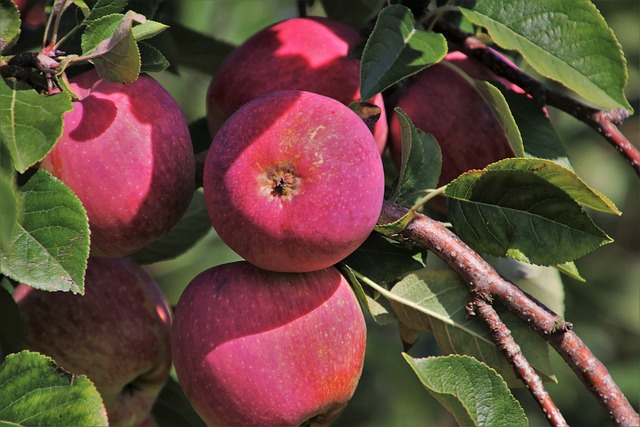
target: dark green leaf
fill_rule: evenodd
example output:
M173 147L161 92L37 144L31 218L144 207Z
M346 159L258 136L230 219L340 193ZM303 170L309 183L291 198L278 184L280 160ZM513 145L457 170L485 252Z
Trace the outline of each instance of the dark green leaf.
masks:
M164 387L161 391L152 409L152 415L158 426L159 427L173 427L177 426L184 427L207 427L204 422L195 411L178 383L170 377Z
M568 169L572 169L566 150L562 141L554 126L545 112L542 107L538 106L533 100L524 94L516 93L501 86L498 86L506 100L512 113L521 135L526 157L541 158L551 160Z
M354 270L378 283L387 283L404 275L406 272L419 269L425 267L422 263L414 258L417 252L416 250L411 250L387 239L376 233L372 233L366 241L354 252L345 259L342 262Z
M145 15L148 19L152 19L155 15L160 5L164 0L129 0L125 10L132 10Z
M442 35L415 29L413 15L409 9L400 5L391 5L381 11L373 31L367 42L362 56L361 67L361 79L360 90L362 99L368 99L392 85L409 76L418 72L426 67L442 60L447 51L446 41Z
M11 286L6 278L2 278L0 286L0 364L6 354L19 351L22 344L23 329L24 327L17 305L12 297L11 293L6 289L7 285L11 290Z
M70 291L77 293L84 293L84 277L89 251L89 228L86 213L80 201L68 187L44 170L38 170L21 189L23 200L23 221L12 238L10 251L0 252L0 272L16 281L39 289L51 291Z
M503 48L520 52L526 61L537 71L544 76L562 83L599 107L610 109L621 108L633 110L623 94L627 79L626 63L620 46L613 33L592 2L588 0L504 0L499 2L492 0L478 0L473 10L460 8L465 17L475 24L486 28L494 41Z
M543 265L554 265L574 260L613 240L594 224L581 207L564 191L535 173L522 170L485 170L468 172L450 183L446 188L448 214L456 232L461 238L478 250L496 256L507 256L526 262ZM509 159L523 163L535 159ZM560 166L547 160L550 165Z
M116 14L122 11L127 3L127 0L98 0L95 4L90 13L83 22L84 25L89 25L93 23L93 21L97 20L111 14Z
M2 389L0 396L0 420L22 426L104 426L108 425L107 416L100 395L87 376L75 376L57 367L52 359L35 352L24 351L8 356L0 367L0 382Z
M384 0L352 0L348 1L340 0L320 0L327 17L331 19L343 22L359 30L363 28L374 17L384 4Z
M0 0L0 54L17 42L20 34L20 24L21 24L19 11L15 3L11 0Z
M405 324L413 329L432 332L443 354L466 354L477 358L488 364L499 372L511 386L522 386L509 363L496 346L486 327L478 319L467 316L466 308L471 295L467 285L452 270L440 270L424 269L407 275L388 292L382 293L390 302L398 318ZM523 352L536 371L548 380L553 380L548 357L548 347L545 341L523 322L502 308L499 313L515 339L520 345Z
M222 41L214 39L176 22L172 22L168 31L171 40L167 41L168 46L168 50L162 49L169 57L171 63L188 67L202 72L208 75L213 75L225 59L233 51L234 46Z
M440 175L442 163L442 156L440 148L433 136L415 128L409 117L400 108L396 108L401 130L402 152L402 159L396 188L392 200L409 208L413 207L416 202L437 186Z
M158 72L164 71L170 65L162 53L154 47L144 42L139 42L138 47L140 52L141 62L141 73Z
M458 424L462 426L493 426L497 427L508 426L519 427L528 426L528 420L523 409L512 394L502 378L491 368L471 357L461 356L432 357L421 359L415 359L406 354L402 354L425 387L455 418Z
M185 214L182 218L168 233L131 255L134 260L141 264L148 264L172 259L182 254L192 247L211 230L211 225L202 191L196 191L192 200Z
M53 147L62 134L64 113L71 110L73 106L69 96L65 94L46 96L41 95L24 83L0 79L0 138L9 150L16 170L22 173L42 159Z

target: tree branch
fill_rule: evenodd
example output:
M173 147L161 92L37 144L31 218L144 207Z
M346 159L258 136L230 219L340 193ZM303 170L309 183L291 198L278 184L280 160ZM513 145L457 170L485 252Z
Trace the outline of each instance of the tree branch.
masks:
M524 292L516 285L504 279L479 255L465 244L461 239L439 222L420 214L416 215L399 235L427 248L448 264L467 283L474 294L487 301L495 298L509 310L528 324L546 340L561 356L585 385L595 396L617 425L640 425L640 418L609 374L606 368L592 353L571 329L571 324L566 322L558 315ZM407 209L386 201L385 202L377 225L385 225L401 219L408 213Z
M514 369L517 376L521 379L536 401L552 426L569 426L544 387L542 381L522 352L520 347L511 335L511 333L493 307L486 301L479 297L475 297L470 304L469 309L482 320L489 330L498 348L505 356Z
M475 37L442 20L438 20L434 26L434 30L443 34L449 41L454 43L465 54L482 62L495 74L508 80L520 87L541 104L555 107L569 114L588 125L599 133L628 160L638 175L640 175L640 151L620 132L616 126L628 118L630 113L626 109L602 110L583 103L563 93L551 89L532 77L515 67Z

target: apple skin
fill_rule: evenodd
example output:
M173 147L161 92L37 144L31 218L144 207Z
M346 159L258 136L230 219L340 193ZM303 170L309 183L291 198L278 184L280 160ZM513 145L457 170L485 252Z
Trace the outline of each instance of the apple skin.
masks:
M172 345L174 349L174 365L183 390L197 412L209 425L276 426L321 425L329 425L339 414L353 395L363 368L366 343L366 325L356 297L345 279L334 267L309 273L279 273L262 270L244 261L212 267L198 275L186 288L177 304L172 332Z
M204 164L203 188L208 212L213 226L223 241L243 258L261 268L274 271L301 272L319 270L339 262L364 242L375 226L381 210L384 193L384 174L381 159L371 132L356 114L338 101L315 93L291 90L272 92L248 103L227 120L214 139Z
M360 60L349 56L349 52L363 41L361 35L354 29L340 22L321 17L290 18L259 31L234 50L224 62L213 77L207 92L206 104L209 129L214 136L224 121L241 106L253 99L272 91L289 89L309 91L333 98L346 105L360 99ZM388 127L382 94L377 94L370 102L381 108L381 115L374 127L374 134L380 153L385 149Z
M63 135L53 149L41 162L41 166L68 185L81 200L87 212L91 233L91 255L107 257L118 257L130 254L167 232L182 216L190 203L195 187L195 160L187 124L177 104L166 90L150 76L142 75L133 83L124 84L102 81L94 69L71 79L71 87L80 99L64 117Z
M13 0L20 12L23 30L34 31L45 24L45 5L43 0Z
M417 128L433 135L439 143L442 153L442 171L438 185L444 185L468 170L482 168L489 164L515 155L500 123L491 109L467 78L455 69L439 62L420 72L414 80L397 94L393 104L403 110L409 117ZM397 115L393 114L390 120L389 132L391 153L397 165L401 163L401 135L399 121ZM481 69L480 64L470 62L470 58L461 58L457 51L455 55L449 54L453 64L464 71L471 72L469 76L484 79L492 77ZM498 79L494 76L492 80Z
M75 374L85 374L92 380L102 397L112 426L136 426L149 416L152 406L168 377L171 364L170 331L172 313L155 281L140 267L128 259L90 258L86 274L84 295L74 295L69 292L48 292L21 285L16 288L13 295L25 324L25 344L28 349L43 353L51 357L62 367Z

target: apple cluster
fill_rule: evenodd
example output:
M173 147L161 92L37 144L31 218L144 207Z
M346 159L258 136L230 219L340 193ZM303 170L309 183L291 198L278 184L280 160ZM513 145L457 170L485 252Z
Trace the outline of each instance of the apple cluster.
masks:
M357 249L372 232L381 210L385 186L382 154L386 155L388 135L390 154L399 165L401 154L400 126L396 115L385 109L382 93L367 101L381 108L380 120L371 128L348 106L359 99L360 60L350 54L363 40L360 34L344 24L325 18L291 18L259 31L232 52L213 78L206 94L207 120L213 139L204 164L203 187L209 217L216 232L244 261L217 266L198 274L184 291L173 314L154 278L126 257L168 232L184 214L195 190L195 161L187 124L176 102L156 80L144 74L128 85L106 82L93 69L70 79L70 87L78 98L72 110L65 114L62 137L40 165L75 191L86 210L92 237L83 297L39 291L21 284L13 294L26 324L25 346L45 353L71 372L88 375L101 393L112 426L154 425L149 414L173 362L181 385L196 411L210 425L329 425L353 396L363 368L367 328L356 296L335 265ZM390 97L388 107L401 107L419 128L434 135L443 151L442 186L467 170L515 155L495 113L477 90L473 79L499 80L479 64L454 51L441 63L428 67Z
M299 18L283 21L256 33L231 54L211 81L207 95L207 117L213 139L204 164L203 189L211 223L222 240L246 261L217 266L200 274L187 287L176 306L172 337L176 374L193 407L209 425L277 426L328 425L337 417L354 393L363 368L367 329L358 301L343 275L333 266L358 248L373 230L381 210L384 193L384 174L380 154L386 142L387 124L385 119L372 129L347 105L359 99L359 60L350 57L348 52L362 40L359 34L345 25L325 18ZM383 109L381 94L372 99Z

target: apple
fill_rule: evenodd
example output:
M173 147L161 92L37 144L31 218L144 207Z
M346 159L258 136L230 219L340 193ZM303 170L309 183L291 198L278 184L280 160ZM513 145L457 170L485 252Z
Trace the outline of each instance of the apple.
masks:
M86 274L84 295L74 295L69 292L48 292L21 285L16 288L13 295L25 324L25 344L28 349L43 353L51 357L63 368L75 374L85 374L92 380L102 397L112 426L136 426L149 416L152 406L168 377L171 364L170 331L171 311L155 281L140 267L128 259L90 257Z
M23 29L34 31L44 25L46 19L45 12L45 7L44 0L13 0L20 12Z
M63 135L53 149L40 164L71 188L82 202L87 212L91 233L91 253L96 256L117 257L131 254L156 238L166 233L182 216L190 203L195 187L195 161L187 124L178 105L166 90L150 76L142 75L133 83L123 84L103 81L94 69L71 79L71 87L80 100L74 103L74 108L64 115Z
M356 297L343 276L333 267L309 273L281 273L262 270L244 261L212 267L199 274L186 288L177 304L172 332L172 345L174 349L174 365L182 388L196 411L209 425L276 426L329 425L339 414L353 395L362 372L366 343L366 325Z
M384 180L382 162L372 134L358 115L336 100L310 92L289 90L272 92L247 103L227 120L215 136L205 161L203 185L208 213L213 226L223 241L243 258L261 268L276 271L299 272L319 270L339 262L357 248L373 230L381 210L384 192Z
M350 56L350 52L363 41L362 36L354 29L340 22L320 17L290 18L259 31L234 50L213 76L206 96L207 118L211 134L215 134L226 119L241 106L253 99L272 91L291 89L309 91L333 98L347 105L360 99L360 59ZM381 108L381 115L373 129L380 153L385 149L388 127L382 94L378 94L369 101Z
M406 87L400 90L394 105L401 108L409 117L417 128L433 135L438 142L442 152L442 172L438 185L444 185L468 170L482 168L491 163L515 155L504 130L493 110L485 101L476 88L471 77L486 78L492 75L482 71L480 64L458 54L448 56L456 67L451 67L444 63L438 63L420 72L416 78ZM398 115L392 114L389 128L391 153L397 164L401 162L401 135ZM461 69L472 73L468 77Z

